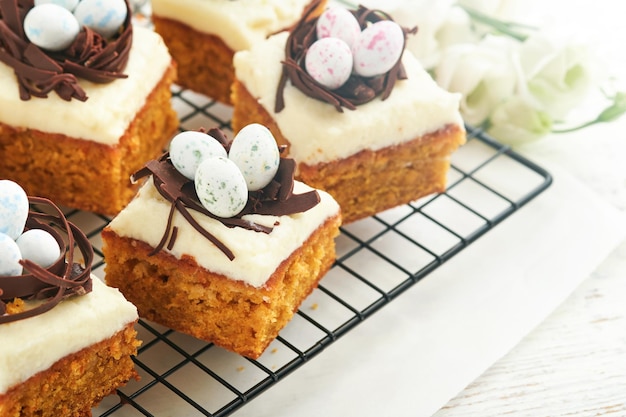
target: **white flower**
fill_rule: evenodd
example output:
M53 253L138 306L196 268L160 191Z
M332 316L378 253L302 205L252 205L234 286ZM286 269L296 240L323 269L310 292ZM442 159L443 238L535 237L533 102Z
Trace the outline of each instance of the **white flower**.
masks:
M539 109L531 102L523 96L517 95L510 97L495 109L489 120L487 131L491 136L511 145L518 145L524 143L535 141L551 132L553 126L551 117L545 112Z
M572 109L579 105L597 83L598 71L594 64L598 61L593 60L589 46L570 39L564 39L556 35L549 36L541 32L532 35L521 44L519 50L519 61L524 79L524 88L554 120L563 120Z
M447 48L457 44L466 43L477 43L481 37L472 29L472 22L470 17L461 7L452 7L449 12L446 18L442 23L435 34L435 38L439 49L432 54L433 55L429 61L431 65L426 69L431 69L437 66L442 54Z
M478 43L455 44L445 50L438 65L435 70L435 79L440 86L448 91L462 93L462 100L460 106L461 113L466 121L471 124L480 125L484 123L496 107L515 92L518 79L512 59L517 46L515 42L509 38L503 37L487 36Z
M400 25L411 28L417 26L419 32L414 36L409 36L406 47L414 54L425 68L431 68L435 63L442 48L437 38L437 33L448 17L455 0L439 0L435 2L428 0L362 0L357 3L369 8L384 10Z

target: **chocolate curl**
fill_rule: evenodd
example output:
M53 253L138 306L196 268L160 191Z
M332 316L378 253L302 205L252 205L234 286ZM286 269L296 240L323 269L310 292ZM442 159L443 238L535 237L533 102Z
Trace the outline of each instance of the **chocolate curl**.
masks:
M316 82L306 71L304 65L304 59L309 47L317 40L316 33L317 18L312 18L311 16L319 2L314 2L310 8L306 10L289 35L285 48L285 59L281 62L283 66L276 94L274 111L278 113L285 108L284 92L288 79L299 90L309 97L325 102L335 107L338 112L343 112L344 107L350 110L355 110L357 106L368 102L379 96L385 101L390 95L397 80L407 78L401 59L402 55L390 70L385 74L374 77L363 77L352 74L347 82L338 89L332 90ZM390 15L378 10L370 10L360 5L357 10L352 12L363 30L369 24L384 20L394 21ZM417 33L417 27L409 29L403 27L404 39L404 49L406 45L407 35Z
M217 128L210 128L206 133L210 136L217 140L218 140L227 151L228 153L231 142L226 136L224 132L221 130Z
M23 20L26 13L19 13L24 10L24 7L19 7L15 0L0 0L0 15L5 22L7 23L7 27L19 37L22 38L24 37L23 25ZM25 5L25 2L21 2L21 6Z

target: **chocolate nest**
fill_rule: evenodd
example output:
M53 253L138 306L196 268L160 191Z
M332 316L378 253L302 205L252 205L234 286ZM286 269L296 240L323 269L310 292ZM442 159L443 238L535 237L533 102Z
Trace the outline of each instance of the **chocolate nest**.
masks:
M83 27L74 42L65 50L57 52L45 51L30 42L24 32L23 25L24 17L34 6L34 0L0 0L0 61L13 68L17 77L20 98L28 101L31 97L46 98L52 90L62 99L68 101L73 98L82 101L88 100L86 93L78 82L78 77L96 83L107 83L117 79L128 77L121 72L126 68L132 43L132 14L128 1L126 1L127 17L119 33L115 38L107 40L88 27Z
M309 48L317 39L316 31L317 17L311 17L319 5L319 0L311 4L290 33L285 48L285 59L282 63L283 68L276 95L275 112L280 112L285 106L283 92L288 80L299 90L309 97L325 102L334 106L338 112L343 112L344 107L350 110L355 110L358 105L364 104L380 96L383 101L389 97L397 80L406 79L407 76L400 58L387 73L373 77L364 77L352 74L346 83L338 89L332 90L316 82L306 71L304 65L305 57ZM369 24L384 20L394 21L389 15L379 10L374 10L359 6L357 10L351 10L363 30ZM417 27L409 29L402 28L406 42L407 35L417 33Z
M293 159L281 158L278 171L273 179L267 186L260 190L248 192L248 202L240 214L230 218L224 218L216 216L203 207L198 198L195 189L194 182L177 171L166 152L157 160L150 161L131 177L134 181L152 175L155 187L161 196L172 204L163 236L161 240L151 253L153 255L164 248L170 249L174 246L177 235L177 228L172 223L174 211L178 211L195 230L218 247L232 261L235 257L231 250L208 231L195 221L189 210L193 210L218 221L228 227L239 227L258 232L271 233L273 228L260 225L241 218L248 214L255 214L279 216L289 215L306 211L318 204L320 200L318 192L313 190L300 194L293 194L294 182L295 163ZM217 140L228 150L230 143L222 131L216 128L207 130L203 129L198 130Z
M93 249L86 235L76 226L67 220L60 209L48 199L37 197L29 197L29 203L42 211L30 210L25 229L41 229L46 231L54 237L62 250L59 258L50 268L43 268L28 260L21 260L20 264L24 267L24 273L19 276L0 276L0 324L8 323L42 314L50 310L67 297L89 293L92 289L91 267L94 256ZM6 304L16 299L29 300L42 300L36 307L12 314L6 314ZM82 254L83 264L74 261L76 249ZM44 210L52 213L41 212Z

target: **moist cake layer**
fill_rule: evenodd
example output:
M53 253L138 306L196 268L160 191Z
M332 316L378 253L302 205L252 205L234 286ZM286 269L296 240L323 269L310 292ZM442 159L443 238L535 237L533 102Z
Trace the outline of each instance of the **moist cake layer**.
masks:
M255 43L264 39L269 35L285 28L297 21L303 10L310 0L241 0L235 1L213 0L152 0L152 11L154 15L183 23L200 32L215 35L220 38L234 51L247 49Z
M438 86L410 52L405 51L402 59L408 78L397 82L390 96L385 100L376 99L353 110L337 111L334 106L308 97L288 82L284 90L285 108L278 113L274 112L277 89L283 67L280 63L284 58L288 32L283 32L270 37L268 41L257 44L249 50L236 53L234 59L236 78L271 116L283 135L290 143L289 155L300 164L314 165L348 157L366 149L377 150L407 142L451 125L464 126L458 110L460 95L447 92ZM259 65L259 62L270 62L274 65Z
M109 338L137 319L137 312L135 307L125 299L117 289L108 287L95 276L92 281L93 289L90 293L77 297L72 297L62 302L46 313L23 320L0 325L0 341L12 341L12 343L0 343L0 394L6 393L11 387L50 367L60 359L96 343Z
M130 323L111 337L62 358L47 369L34 375L24 382L11 388L4 394L0 394L0 415L5 416L72 417L91 416L91 409L106 396L114 393L115 389L137 376L131 356L136 354L137 346L134 323Z
M230 228L218 221L191 211L198 223L212 234L234 253L235 257L232 261L196 230L176 211L173 217L173 226L178 228L176 243L171 249L163 248L163 250L181 260L184 255L193 257L198 264L214 273L226 276L232 279L242 281L255 287L261 287L287 257L305 242L308 237L328 218L337 215L338 204L326 193L318 190L321 199L320 203L304 213L287 216L247 215L242 218L264 226L273 226L273 231L269 233L257 232L238 227ZM148 180L133 201L108 225L117 235L145 242L152 247L156 247L164 234L171 204L161 196L154 186L152 180ZM294 194L299 194L312 189L303 183L295 182Z
M296 310L315 287L324 274L331 268L335 258L334 239L338 233L340 218L338 212L310 235L307 240L281 263L265 286L257 288L212 272L198 266L194 259L187 257L180 260L163 251L151 255L152 248L143 242L117 236L109 228L103 231L105 256L112 262L107 263L107 282L121 289L138 308L141 316L166 326L216 344L250 358L258 358L291 318ZM268 248L268 255L273 248Z
M0 62L0 122L15 128L27 128L44 132L64 135L70 137L88 140L108 145L115 145L143 106L149 94L161 80L166 70L171 64L171 58L160 36L148 29L140 27L133 27L133 44L126 69L122 72L129 77L117 80L109 84L97 84L82 80L78 81L89 97L85 103L75 100L67 102L51 92L47 99L35 98L25 101L20 100L17 82L12 68Z

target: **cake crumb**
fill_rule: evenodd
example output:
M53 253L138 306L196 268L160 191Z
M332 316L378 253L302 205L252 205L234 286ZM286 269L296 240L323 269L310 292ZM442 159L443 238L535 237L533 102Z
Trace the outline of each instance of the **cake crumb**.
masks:
M236 368L237 372L242 372L246 369L245 368L244 366L240 366Z
M274 354L278 352L278 349L277 348L273 348L271 351L272 354Z
M317 303L315 303L311 305L311 310L317 310L319 306Z
M25 309L25 305L24 301L20 298L15 298L13 301L6 304L6 313L9 314L17 314L23 312Z

